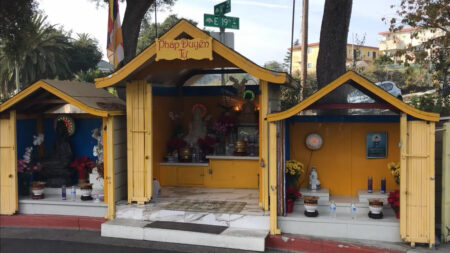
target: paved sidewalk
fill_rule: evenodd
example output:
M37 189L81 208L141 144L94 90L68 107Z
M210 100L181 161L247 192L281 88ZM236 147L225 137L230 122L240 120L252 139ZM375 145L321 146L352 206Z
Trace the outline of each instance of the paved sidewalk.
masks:
M432 249L428 248L428 245L416 245L416 248L411 248L407 243L394 243L365 240L353 240L333 238L326 238L310 237L288 234L281 234L283 235L271 236L266 237L266 249L270 250L271 249L284 250L290 252L303 252L307 253L324 252L343 252L348 253L357 252L374 253L381 252L398 253L402 252L413 253L428 253L445 252L450 253L450 243L437 246L436 249Z

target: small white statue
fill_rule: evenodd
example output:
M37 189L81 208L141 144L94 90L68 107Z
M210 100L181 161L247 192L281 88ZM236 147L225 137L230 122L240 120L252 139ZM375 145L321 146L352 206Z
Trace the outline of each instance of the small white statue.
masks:
M183 139L192 147L197 145L198 139L204 139L207 134L207 127L205 122L202 116L203 112L202 108L198 107L197 107L193 109L193 117L192 121L189 125L189 132L187 136Z
M310 188L312 191L316 191L316 190L320 189L320 181L318 179L318 175L315 167L313 165L312 170L309 176L309 184Z
M93 155L96 157L98 157L98 161L99 163L103 162L103 140L101 134L101 130L100 128L96 128L92 130L92 138L94 138L97 142L97 146L96 144L93 148Z

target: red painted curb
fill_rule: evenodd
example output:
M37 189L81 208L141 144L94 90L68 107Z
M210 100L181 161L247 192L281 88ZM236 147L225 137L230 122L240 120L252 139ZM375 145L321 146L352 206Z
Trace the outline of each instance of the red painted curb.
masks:
M107 221L107 219L101 218L91 217L75 216L53 215L14 215L10 216L4 215L0 215L0 226L9 227L37 227L60 228L66 228L82 230L101 230L101 224Z
M282 234L284 235L270 235L266 237L266 248L269 248L285 250L300 252L311 253L324 252L328 252L359 253L361 252L366 253L378 253L382 252L391 253L403 253L407 251L386 249L355 244L345 242L333 241L321 239L311 239L311 238L294 235Z

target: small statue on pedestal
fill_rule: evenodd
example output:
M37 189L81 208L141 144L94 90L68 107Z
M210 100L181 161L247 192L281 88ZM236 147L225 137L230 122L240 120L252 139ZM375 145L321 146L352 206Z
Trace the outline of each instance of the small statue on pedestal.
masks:
M312 170L309 176L309 188L313 191L319 190L320 188L320 181L318 179L318 175L315 167L313 165Z

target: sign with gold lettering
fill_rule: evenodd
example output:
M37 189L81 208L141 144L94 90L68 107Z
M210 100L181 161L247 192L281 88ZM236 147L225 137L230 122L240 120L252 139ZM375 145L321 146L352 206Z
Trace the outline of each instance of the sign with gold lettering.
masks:
M204 39L199 38L195 39L166 40L164 39L155 39L156 47L156 62L163 59L167 60L182 59L180 60L194 59L198 60L202 59L206 59L213 60L212 51L212 37L208 37L210 38Z

